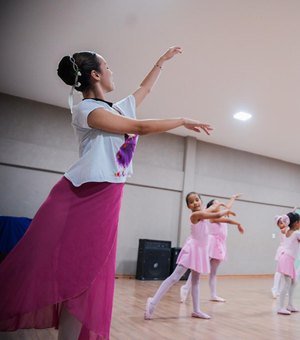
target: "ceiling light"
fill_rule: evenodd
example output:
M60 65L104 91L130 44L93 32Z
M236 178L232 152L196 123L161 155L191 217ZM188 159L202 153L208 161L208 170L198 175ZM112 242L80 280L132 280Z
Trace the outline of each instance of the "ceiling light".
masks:
M233 115L235 116L232 116L236 119L240 120L245 121L251 118L252 116L251 114L244 112L239 112Z

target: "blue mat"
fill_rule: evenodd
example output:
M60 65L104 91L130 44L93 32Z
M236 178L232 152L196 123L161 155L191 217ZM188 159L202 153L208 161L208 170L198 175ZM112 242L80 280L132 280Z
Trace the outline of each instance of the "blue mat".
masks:
M28 228L32 220L32 219L25 217L0 216L0 253L8 254L20 240Z

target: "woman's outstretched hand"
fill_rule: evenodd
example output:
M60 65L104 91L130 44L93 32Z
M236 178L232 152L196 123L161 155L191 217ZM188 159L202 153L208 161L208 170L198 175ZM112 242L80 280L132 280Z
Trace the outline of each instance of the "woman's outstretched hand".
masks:
M177 46L173 46L168 49L157 61L153 66L151 70L146 76L142 82L139 87L133 94L135 98L136 104L136 106L139 106L140 104L144 99L151 91L151 90L155 84L163 68L164 63L169 60L173 58L175 55L183 53L181 48Z
M182 48L177 46L172 46L174 47L170 47L160 58L161 61L165 61L169 60L175 56L175 55L180 54L183 52Z
M208 124L198 122L200 121L191 120L193 119L184 118L184 122L183 126L188 129L197 132L201 132L202 129L207 135L210 135L210 132L214 129Z

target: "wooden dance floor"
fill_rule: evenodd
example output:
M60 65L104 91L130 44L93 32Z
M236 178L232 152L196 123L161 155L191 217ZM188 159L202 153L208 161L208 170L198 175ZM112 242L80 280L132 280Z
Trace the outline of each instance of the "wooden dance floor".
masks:
M186 281L181 281L171 288L156 309L153 320L146 321L142 318L147 297L152 295L159 285L161 281L140 281L132 279L120 278L116 280L116 285L112 326L111 331L111 340L197 340L300 340L300 313L294 313L290 316L277 315L276 310L276 300L271 297L271 288L273 280L272 276L256 277L218 277L218 294L227 299L227 303L218 303L209 301L208 286L207 278L201 278L201 309L213 317L209 320L190 318L192 310L192 302L190 296L185 304L180 303L179 294L180 286ZM0 333L0 340L57 340L57 331L52 329L46 330L22 330L10 333ZM300 284L295 290L294 305L300 308Z

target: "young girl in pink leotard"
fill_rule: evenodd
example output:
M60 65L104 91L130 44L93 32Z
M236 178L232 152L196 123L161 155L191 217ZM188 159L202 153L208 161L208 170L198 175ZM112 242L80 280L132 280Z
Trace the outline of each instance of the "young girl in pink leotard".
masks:
M286 233L286 236L283 243L283 249L279 257L277 267L277 271L283 275L284 280L284 284L280 291L280 293L277 313L280 314L289 315L293 312L300 312L293 304L293 299L294 291L296 283L296 274L295 261L297 254L299 250L300 234L300 215L294 212L287 213L289 220L289 229ZM288 292L288 304L286 308L284 303Z
M227 224L236 225L240 233L244 233L244 229L241 224L237 220L233 220L226 216L215 219L210 219L208 226L209 226L209 245L208 249L210 262L209 287L210 287L211 301L220 302L225 302L225 300L217 295L216 288L216 276L217 270L220 264L226 257L227 249L226 250L227 228ZM190 275L185 285L181 286L180 293L181 302L185 301L188 295L189 291L191 287L191 278ZM236 194L231 197L230 201L225 205L229 209L231 208L235 200L241 196L241 194ZM214 204L220 203L214 199L207 203L207 208L211 207Z
M177 283L189 268L191 271L193 310L192 317L207 319L211 317L200 310L199 283L200 274L205 273L209 273L210 268L208 254L208 237L209 237L206 219L220 218L225 215L234 214L228 210L230 209L219 210L219 207L223 205L222 203L217 203L207 209L202 210L201 206L202 204L201 198L199 194L191 191L186 197L187 206L192 212L190 217L191 223L191 234L182 248L177 260L177 265L174 271L160 286L153 297L148 297L144 317L147 320L151 319L155 308L161 299L172 286Z
M288 216L286 215L282 215L280 216L276 216L275 218L276 224L278 227L280 231L279 237L280 239L280 243L277 249L275 257L275 261L277 262L281 253L283 249L283 243L285 238L285 234L288 228L289 220ZM277 295L278 297L280 293L280 289L282 282L282 274L276 271L274 275L273 287L271 288L273 298L277 298Z
M244 233L244 229L240 222L233 220L226 216L219 218L210 220L209 229L210 236L209 245L210 271L209 280L209 284L211 297L211 301L220 302L225 302L225 300L217 295L216 290L216 284L217 280L216 273L217 275L217 270L221 262L226 259L227 251L226 247L227 233L227 226L228 224L237 226L238 231L242 234ZM226 206L230 209L232 205L234 199L238 197L237 195L234 195L232 201ZM218 201L212 199L207 205L207 207Z

